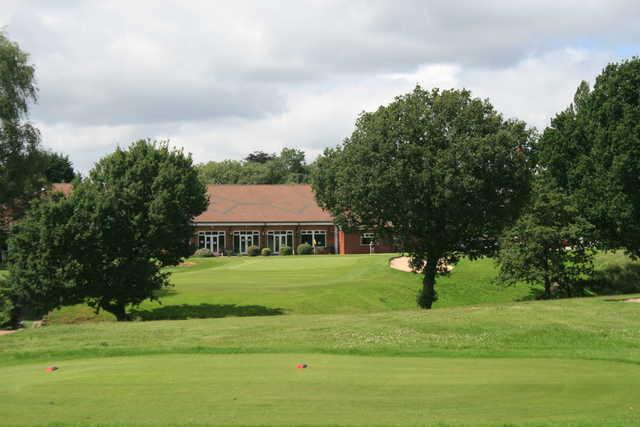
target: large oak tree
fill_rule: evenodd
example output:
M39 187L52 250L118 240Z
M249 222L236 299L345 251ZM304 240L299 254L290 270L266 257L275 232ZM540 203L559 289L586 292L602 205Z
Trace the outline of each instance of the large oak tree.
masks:
M157 296L155 292L169 284L163 267L175 265L192 252L190 241L193 236L192 218L207 208L206 189L199 179L190 157L166 144L141 140L124 150L120 149L99 161L85 179L77 185L68 199L58 197L37 201L24 219L17 223L10 239L9 268L9 286L15 307L43 312L64 305L84 301L97 309L113 313L118 320L125 320L127 307Z
M504 119L487 100L475 98L466 90L425 90L417 86L413 92L398 97L390 104L370 113L364 113L358 118L353 134L338 147L328 150L318 159L311 178L318 202L335 215L344 228L366 227L374 229L379 235L394 239L418 262L425 260L423 287L418 299L419 306L430 308L436 299L435 282L437 265L440 260L453 262L460 256L476 257L494 253L498 237L505 226L514 220L528 195L530 182L529 153L533 135L523 122Z

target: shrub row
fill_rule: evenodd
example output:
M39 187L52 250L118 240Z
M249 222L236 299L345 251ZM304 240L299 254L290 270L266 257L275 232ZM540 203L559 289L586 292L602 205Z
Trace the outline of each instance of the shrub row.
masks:
M268 256L272 255L272 250L269 248L263 248L261 249L257 246L249 246L247 249L247 256ZM310 255L314 253L313 247L307 243L303 243L297 246L297 254L302 255ZM195 251L193 255L195 257L199 257L203 258L217 256L220 254L211 252L209 249L201 248ZM279 255L284 256L293 255L293 249L289 246L282 246L279 251ZM230 251L225 250L224 255L233 255Z

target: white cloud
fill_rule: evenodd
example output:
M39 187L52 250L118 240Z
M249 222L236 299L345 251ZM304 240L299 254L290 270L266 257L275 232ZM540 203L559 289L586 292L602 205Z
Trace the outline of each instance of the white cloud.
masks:
M306 149L311 157L349 135L359 111L373 109L420 84L426 87L468 87L477 96L488 97L500 111L539 127L545 126L551 116L567 106L580 79L592 80L607 62L619 59L615 52L629 52L640 45L640 3L633 1L580 1L484 2L364 1L258 2L103 1L62 2L5 0L0 11L0 24L30 54L36 66L41 100L31 116L41 129L45 145L67 153L80 169L87 170L100 155L142 137L167 138L193 152L196 161L241 157L255 149L277 151L284 145Z

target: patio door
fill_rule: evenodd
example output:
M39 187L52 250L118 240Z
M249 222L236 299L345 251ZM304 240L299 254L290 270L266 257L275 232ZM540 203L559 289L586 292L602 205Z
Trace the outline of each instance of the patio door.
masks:
M214 253L220 253L224 251L225 245L225 233L222 231L206 231L202 232L199 232L199 247L208 249Z
M268 232L268 239L269 247L275 255L280 252L281 247L286 246L292 247L293 243L293 231L274 231L272 232Z
M252 246L253 242L252 236L248 235L242 235L240 236L239 245L239 252L243 254L246 254L249 246Z
M242 254L246 254L250 246L260 246L259 237L259 233L252 231L241 231L239 232L234 232L234 250L238 253Z

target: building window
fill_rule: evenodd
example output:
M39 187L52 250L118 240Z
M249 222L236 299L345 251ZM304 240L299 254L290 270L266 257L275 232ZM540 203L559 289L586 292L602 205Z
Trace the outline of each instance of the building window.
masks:
M360 236L360 245L363 246L368 246L375 245L375 240L374 233L368 232L366 233L362 233Z
M208 249L213 253L222 253L225 248L225 231L199 231L198 234L198 248L204 248Z
M255 246L260 247L260 235L258 231L235 231L233 234L234 241L234 245L233 249L235 253L246 254L249 246Z
M313 246L318 247L326 247L326 231L316 230L305 230L300 232L300 239L301 243L307 243Z
M274 254L279 254L281 246L289 246L291 249L293 246L293 231L268 231L267 234L268 246Z

